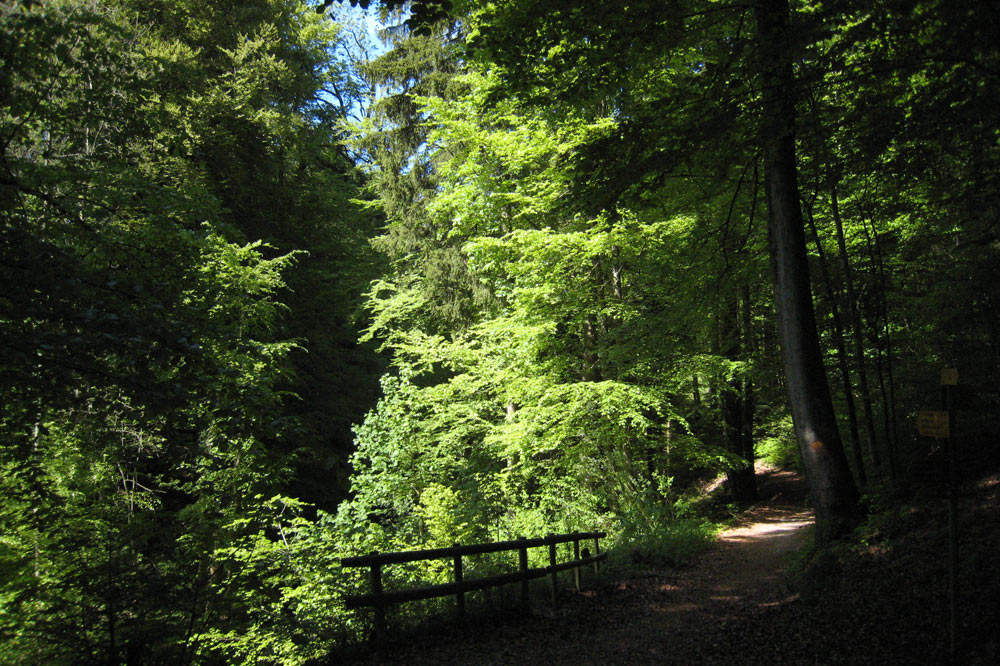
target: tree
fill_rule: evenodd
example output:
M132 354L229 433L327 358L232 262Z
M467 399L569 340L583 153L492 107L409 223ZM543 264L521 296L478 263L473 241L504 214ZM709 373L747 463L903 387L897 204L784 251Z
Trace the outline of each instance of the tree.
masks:
M362 323L362 293L381 268L368 242L382 220L359 205L364 179L345 151L344 114L353 102L343 91L337 107L323 93L342 78L341 63L334 61L333 47L342 37L337 25L289 3L250 2L234 5L175 2L156 9L156 20L146 40L151 50L187 49L188 77L166 70L154 82L159 94L176 109L173 120L188 130L168 147L178 159L204 164L206 187L222 206L222 217L233 239L262 240L279 253L297 253L296 265L287 274L287 289L281 297L290 310L282 322L284 336L302 343L289 353L294 370L283 385L285 434L270 443L296 459L294 494L331 510L346 492L347 459L351 449L351 427L375 400L382 361L371 348L356 343ZM151 10L137 5L139 19L145 21Z
M333 32L319 17L290 2L237 3L229 14L205 3L4 3L0 51L0 269L5 286L0 302L2 414L0 418L0 570L0 662L82 663L301 660L321 644L303 640L286 614L302 606L289 592L301 585L284 545L302 504L279 493L302 489L292 480L304 421L288 391L302 386L292 356L305 345L329 359L320 346L335 344L360 290L343 299L347 307L315 311L320 322L300 320L310 306L289 296L288 287L336 278L345 293L362 275L345 273L373 220L352 207L358 185L339 147L333 119L322 117L319 95ZM329 411L329 394L310 409ZM338 238L339 230L353 228L358 235Z
M758 61L750 60L743 8L678 2L653 5L641 3L619 10L602 6L548 7L536 11L516 2L477 7L472 12L471 52L499 67L504 84L542 105L546 95L567 104L588 105L594 89L622 91L614 94L624 130L593 146L587 166L614 154L608 180L588 177L589 191L603 204L618 202L677 169L679 164L690 164L695 145L699 155L728 139L745 146L757 141L765 163L775 295L789 397L803 460L813 488L821 541L842 534L857 520L857 493L844 456L828 390L812 307L795 170L794 97L797 85L791 73L791 38L786 5L761 2L752 7L757 24ZM737 102L738 76L761 82L761 107L759 130L749 120L757 115ZM543 64L527 63L518 53L549 53ZM585 72L589 87L577 88ZM652 70L647 63L653 62L663 69ZM650 83L659 75L660 89Z
M817 521L817 541L824 543L844 534L854 527L859 517L858 494L846 460L834 414L813 311L802 214L797 179L794 127L795 119L794 81L791 56L785 49L790 40L787 3L783 0L765 0L755 4L754 11L757 22L762 91L762 145L769 214L769 236L779 333L781 338L786 384L802 460L810 485Z
M709 329L697 308L671 307L681 292L692 303L701 284L681 278L685 266L697 262L677 249L694 247L690 218L675 214L669 203L659 200L640 216L626 209L587 215L565 204L573 173L564 159L607 130L606 104L558 121L511 98L496 98L498 80L474 71L456 77L453 60L443 68L433 39L415 35L371 66L403 89L374 110L385 119L369 128L362 144L376 160L375 185L391 224L378 244L395 258L394 275L372 289L373 334L391 351L399 377L386 378L386 397L358 431L354 502L345 511L369 518L398 537L421 541L441 530L427 521L448 512L431 504L445 498L461 507L461 523L499 536L604 523L650 545L673 529L683 504L672 477L675 468L729 466L733 457L675 426L687 420L675 389L691 375L682 361L693 329ZM444 249L451 259L449 272L431 270ZM464 306L459 317L438 294L447 293ZM434 36L452 48L453 35L441 29ZM716 358L705 358L713 371L723 364Z

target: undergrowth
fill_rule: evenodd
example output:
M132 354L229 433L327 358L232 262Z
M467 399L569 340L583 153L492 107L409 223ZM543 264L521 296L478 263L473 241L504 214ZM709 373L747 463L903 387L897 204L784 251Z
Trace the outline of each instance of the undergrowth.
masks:
M645 533L623 536L608 555L608 575L625 575L638 567L659 566L683 566L690 563L697 555L703 552L711 545L722 526L699 517L690 517L672 521L661 525Z
M763 423L760 427L755 445L755 451L758 458L763 460L773 466L783 469L799 469L799 456L797 443L790 414L784 414Z
M798 552L788 574L789 583L814 614L831 613L839 617L880 618L881 630L864 629L860 642L869 641L881 649L898 643L923 654L927 663L949 659L949 522L947 496L941 489L918 488L914 494L903 498L892 484L884 484L866 494L864 500L871 513L849 537L820 550L811 547ZM1000 595L1000 566L995 555L1000 546L1000 475L995 474L962 484L958 500L958 584L959 614L957 655L951 658L957 663L980 664L995 663L1000 651L995 633L995 601Z

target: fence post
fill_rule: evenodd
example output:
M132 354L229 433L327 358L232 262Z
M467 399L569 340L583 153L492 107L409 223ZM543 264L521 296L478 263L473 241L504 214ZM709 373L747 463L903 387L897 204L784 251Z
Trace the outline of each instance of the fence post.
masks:
M381 571L381 564L376 563L371 565L371 582L373 593L374 619L375 641L377 645L383 644L385 640L387 632L387 628L385 612L385 605L382 600L383 590Z
M519 567L521 575L521 603L523 610L527 612L530 608L529 582L528 573L528 562L527 547L522 545L519 549ZM527 539L523 536L518 536L517 540L523 542Z
M456 583L461 584L463 580L463 571L462 558L460 554L456 554L454 557L454 578ZM464 616L465 610L465 604L464 591L460 590L456 593L456 605L458 616L460 617ZM458 547L459 543L456 542L453 546Z
M558 588L557 573L555 569L556 563L556 549L555 536L551 533L547 535L549 554L549 562L551 575L552 591L552 602L553 606L557 606L557 596Z
M411 600L455 595L458 615L463 618L465 610L465 592L521 581L521 605L525 612L530 612L530 579L550 574L553 607L558 605L558 570L573 568L577 590L581 590L580 553L594 564L595 573L599 573L599 560L601 556L599 540L605 534L596 532L591 534L577 533L558 535L550 533L541 539L529 539L519 535L515 541L493 544L477 544L462 546L456 542L452 548L431 549L427 551L406 551L384 554L374 551L367 556L342 558L342 567L369 567L372 594L346 598L346 604L349 609L373 608L373 641L377 650L388 640L387 609L393 603L403 603ZM408 590L385 592L382 571L385 564L444 558L452 557L455 584L445 586L452 591L441 592L436 585ZM467 587L464 581L463 554L473 555L483 552L507 552L518 550L519 574L506 574L471 579ZM529 568L528 548L548 545L550 563L547 568ZM557 563L558 543L566 543L568 552L571 540L574 560L561 565ZM587 548L581 548L580 542L593 537L595 553L592 557Z
M579 593L581 590L581 580L580 567L578 564L574 569L574 578L576 591ZM579 540L578 538L573 541L573 554L575 562L580 560L580 549Z

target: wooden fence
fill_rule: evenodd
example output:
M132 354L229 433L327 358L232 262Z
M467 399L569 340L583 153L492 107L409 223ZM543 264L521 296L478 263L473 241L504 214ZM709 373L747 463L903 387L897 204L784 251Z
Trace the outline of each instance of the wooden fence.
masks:
M580 590L580 567L592 564L595 572L599 572L599 563L608 554L600 551L599 539L607 536L603 531L546 536L542 538L528 539L519 536L517 540L485 544L457 545L453 547L388 553L374 553L362 556L343 558L340 563L344 567L370 567L371 593L348 598L345 603L348 609L374 607L375 640L380 643L385 637L387 629L385 609L391 604L455 595L458 614L464 614L466 592L521 582L521 603L526 610L529 606L529 580L550 575L552 584L552 603L557 603L557 572L573 569L576 588ZM384 565L447 558L453 558L454 582L437 584L419 588L388 592L383 590L382 569ZM519 551L519 569L513 572L472 579L464 579L462 558L466 556L506 551ZM528 548L548 546L549 566L528 568ZM573 542L573 560L557 563L556 544ZM589 554L586 548L581 558L580 541L593 540L594 554Z

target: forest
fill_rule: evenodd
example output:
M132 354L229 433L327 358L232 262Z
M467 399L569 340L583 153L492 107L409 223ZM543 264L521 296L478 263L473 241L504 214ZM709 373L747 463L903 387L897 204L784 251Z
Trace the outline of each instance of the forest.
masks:
M948 466L941 440L919 435L918 414L941 408L942 369L958 375L959 481L999 468L996 375L1000 362L1000 19L984 0L350 0L0 0L0 664L319 664L371 636L371 616L344 608L346 597L368 590L364 571L340 566L346 556L601 530L613 559L683 566L711 545L721 520L703 511L705 482L725 479L717 504L733 515L759 500L754 460L801 472L808 484L818 550L850 540ZM449 580L443 563L421 562L392 570L396 586ZM445 600L396 608L399 626L446 612ZM503 563L485 556L473 566L490 573Z

